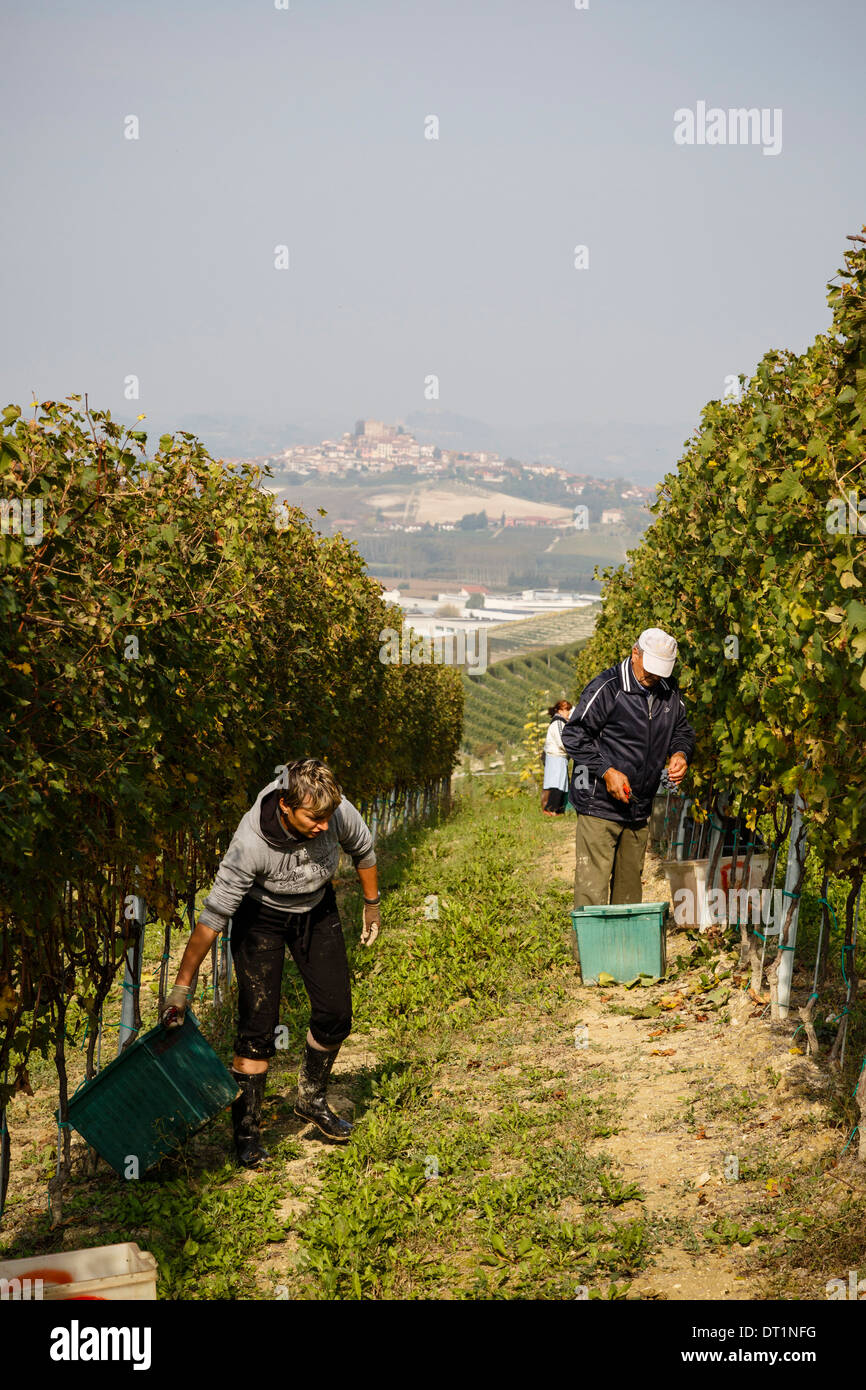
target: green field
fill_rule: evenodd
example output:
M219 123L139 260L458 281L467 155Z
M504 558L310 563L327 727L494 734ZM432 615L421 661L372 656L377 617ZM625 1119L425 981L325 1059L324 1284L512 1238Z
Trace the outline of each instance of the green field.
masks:
M286 498L312 516L322 507L327 515L315 518L317 527L326 535L339 530L356 543L373 574L404 585L411 579L439 579L444 587L456 581L483 584L498 588L516 588L555 583L592 592L597 586L593 570L622 563L628 549L638 545L650 514L626 507L628 524L613 526L594 523L588 531L552 531L546 527L514 527L467 531L389 532L376 525L376 509L370 505L369 498L389 490L379 477L368 485L313 482L289 487ZM485 490L473 485L473 496Z
M543 652L500 660L489 666L483 675L476 677L464 676L465 698L463 748L471 752L493 743L498 750L520 745L528 712L535 703L539 710L561 698L574 698L574 666L576 655L588 639L584 638Z
M498 625L488 635L488 659L493 661L504 660L508 657L533 653L546 656L549 648L559 647L592 636L599 610L598 604L589 607L542 615Z
M501 530L403 533L372 533L366 529L354 529L346 532L357 544L372 572L405 583L411 579L441 580L443 588L457 581L482 584L499 589L536 587L555 582L592 593L598 586L593 578L595 567L619 563L625 554L621 542L606 535L599 538L593 554L558 554L556 546L551 552L551 536L547 528L513 527Z

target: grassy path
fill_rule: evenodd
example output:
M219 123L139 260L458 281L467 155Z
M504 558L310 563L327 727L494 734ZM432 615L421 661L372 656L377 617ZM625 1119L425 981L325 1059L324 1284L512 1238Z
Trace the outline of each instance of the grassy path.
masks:
M733 976L734 954L695 935L670 932L668 979L646 987L583 988L568 951L574 818L542 819L534 797L500 795L493 789L469 795L456 815L440 826L397 838L380 854L384 885L383 935L372 952L353 947L355 1028L337 1063L332 1102L359 1122L349 1146L332 1145L292 1115L291 1104L306 1017L302 992L289 965L283 982L289 1046L277 1054L269 1080L264 1128L275 1161L268 1172L242 1173L228 1160L230 1129L226 1113L155 1173L125 1187L102 1165L88 1174L82 1144L62 1230L50 1232L44 1210L43 1129L53 1101L49 1073L29 1104L34 1137L30 1165L16 1160L3 1243L11 1256L132 1238L158 1254L161 1296L179 1298L824 1298L826 1280L866 1266L866 1195L858 1164L838 1158L847 1130L839 1100L820 1069L790 1050L790 1034L773 1034ZM229 1010L212 1019L212 1037L222 1056L230 1056L232 1022ZM347 879L341 894L348 938L357 939L358 897ZM649 859L643 898L666 897ZM13 1138L22 1135L12 1108Z

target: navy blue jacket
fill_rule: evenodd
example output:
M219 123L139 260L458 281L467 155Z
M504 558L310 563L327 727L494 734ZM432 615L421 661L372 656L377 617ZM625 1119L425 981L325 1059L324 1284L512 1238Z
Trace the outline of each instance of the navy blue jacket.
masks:
M666 760L675 752L682 752L690 763L695 750L696 736L688 721L676 680L661 677L651 690L637 682L629 655L622 662L602 672L585 687L571 716L562 731L563 744L574 761L570 797L576 812L637 826L647 821ZM627 775L632 794L628 803L616 800L608 792L602 776L610 767ZM578 776L581 766L588 770L585 779Z

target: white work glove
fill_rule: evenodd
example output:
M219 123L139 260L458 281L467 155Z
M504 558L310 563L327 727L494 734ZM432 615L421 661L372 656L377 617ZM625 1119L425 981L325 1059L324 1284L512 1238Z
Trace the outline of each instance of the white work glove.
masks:
M360 939L363 946L371 946L377 938L381 924L380 908L378 903L372 904L365 901L363 907L363 925Z
M189 1002L190 990L186 987L182 987L176 984L167 995L165 1006L162 1015L162 1022L165 1027L170 1028L181 1026L184 1022L185 1012Z

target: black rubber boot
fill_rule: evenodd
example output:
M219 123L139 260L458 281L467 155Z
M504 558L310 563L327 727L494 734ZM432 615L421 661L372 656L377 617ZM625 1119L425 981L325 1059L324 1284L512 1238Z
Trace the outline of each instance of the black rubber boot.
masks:
M296 1114L315 1123L322 1133L335 1140L346 1141L352 1133L353 1125L332 1112L328 1106L326 1098L327 1085L331 1070L339 1049L327 1052L312 1047L307 1043L298 1078L298 1096L294 1109Z
M267 1071L253 1074L241 1073L232 1069L232 1075L242 1092L232 1104L231 1111L237 1160L240 1165L249 1168L257 1167L269 1158L269 1153L261 1144L259 1128L267 1075Z

